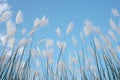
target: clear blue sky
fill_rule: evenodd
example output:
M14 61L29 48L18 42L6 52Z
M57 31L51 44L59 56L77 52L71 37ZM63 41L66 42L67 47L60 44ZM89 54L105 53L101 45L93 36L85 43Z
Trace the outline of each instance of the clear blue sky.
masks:
M75 30L74 33L79 34L79 33L83 28L84 24L84 20L86 19L90 19L93 23L94 24L99 26L103 29L108 29L109 25L109 18L112 16L111 11L112 8L118 8L116 9L120 10L120 6L119 5L120 1L118 0L8 0L8 2L11 6L14 15L16 14L18 10L22 10L24 17L24 26L30 29L32 28L34 19L37 17L41 18L44 14L49 20L49 23L47 28L43 28L46 30L40 30L41 34L44 32L44 35L54 35L53 30L57 27L59 27L63 30L61 31L65 31L66 28L69 23L69 22L73 21L75 26L74 29ZM15 19L14 17L13 19Z
M112 8L118 8L116 9L120 10L120 6L119 5L120 1L118 0L8 0L8 2L11 6L13 11L14 16L16 14L18 10L22 10L24 17L24 26L31 29L32 28L34 19L37 17L41 18L44 14L49 20L49 23L47 28L43 28L45 29L45 35L49 35L50 32L53 36L53 30L57 27L59 27L64 31L69 23L69 22L73 21L75 26L74 28L75 30L74 34L75 33L79 33L83 28L84 24L84 20L86 19L90 19L93 23L93 24L98 25L103 29L107 29L109 26L109 18L112 16L111 11ZM39 30L43 33L44 30ZM13 19L15 19L14 17Z
M119 5L120 1L118 0L101 0L103 1L95 0L8 0L8 4L11 6L13 13L13 19L16 19L14 18L18 10L22 10L24 17L24 26L28 28L32 28L33 22L33 20L37 17L41 18L44 15L48 18L50 22L49 23L49 29L47 28L48 32L50 30L54 30L55 27L62 27L60 28L65 29L69 22L73 21L75 25L75 29L77 30L81 30L83 26L83 23L85 19L90 19L94 23L97 25L98 25L104 29L105 28L109 27L109 19L111 15L111 9L114 8L118 8L116 9L120 10L120 6Z

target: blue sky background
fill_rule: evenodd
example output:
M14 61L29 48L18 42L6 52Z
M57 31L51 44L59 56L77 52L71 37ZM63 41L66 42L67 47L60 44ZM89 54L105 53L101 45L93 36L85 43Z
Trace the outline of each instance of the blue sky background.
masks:
M31 28L33 24L33 20L37 17L41 18L44 15L48 18L50 22L49 23L49 28L46 28L46 30L54 30L56 26L57 27L61 27L63 31L66 27L67 26L69 22L73 21L75 25L75 30L80 30L81 30L84 25L83 24L85 19L89 19L93 21L93 24L99 25L101 28L105 29L109 27L109 18L112 16L111 11L112 8L117 8L118 10L120 9L119 5L120 1L118 0L101 0L103 1L95 0L30 0L32 1L26 0L8 0L9 4L10 4L13 11L13 14L16 15L17 11L20 10L23 12L24 16L24 26L28 28ZM14 17L13 19L15 19ZM80 31L76 31L78 32Z
M33 26L35 18L41 18L45 15L49 20L49 22L47 26L43 27L40 28L39 31L36 32L34 37L35 43L34 41L35 45L37 40L38 41L43 38L47 38L54 39L55 45L57 40L63 40L64 37L60 38L57 35L55 31L55 30L57 27L61 28L61 34L64 35L65 35L66 29L69 23L72 22L74 23L74 28L72 32L67 36L67 43L68 48L66 49L66 53L69 53L69 50L74 48L73 44L68 44L71 43L72 43L71 38L72 34L73 35L77 38L79 44L77 48L78 51L81 45L80 38L80 32L83 31L84 23L84 22L86 19L90 19L93 23L93 25L98 26L102 29L103 32L106 32L110 27L109 20L111 16L116 21L117 25L118 23L119 18L117 17L115 18L112 14L111 10L114 8L116 8L119 12L120 10L120 0L8 0L7 3L11 6L12 14L12 21L15 22L16 15L19 10L21 10L23 13L23 17L24 21L22 24L16 25L18 34L17 37L18 40L20 37L22 28L26 28L27 29L27 33L29 33ZM5 31L5 23L0 23L0 31L1 33L4 29ZM57 53L59 49L54 45L55 51L55 53Z
M82 30L84 25L84 20L86 19L90 19L93 23L93 24L97 25L101 27L103 31L109 28L109 18L112 16L111 11L112 8L117 8L119 11L120 9L119 5L120 1L118 0L101 0L103 1L95 0L30 0L32 1L24 0L8 0L9 4L10 4L13 11L13 15L16 15L17 11L20 10L23 12L24 18L24 24L21 24L28 29L28 31L32 28L33 24L33 22L37 16L38 17L40 18L44 15L49 19L49 23L47 27L39 31L40 32L39 36L41 34L45 36L51 36L51 35L55 37L53 32L56 27L60 27L63 32L65 32L67 26L71 21L74 22L74 26L75 25L73 33L75 34L79 34ZM13 21L15 18L15 16L13 16ZM21 25L20 29L22 27Z

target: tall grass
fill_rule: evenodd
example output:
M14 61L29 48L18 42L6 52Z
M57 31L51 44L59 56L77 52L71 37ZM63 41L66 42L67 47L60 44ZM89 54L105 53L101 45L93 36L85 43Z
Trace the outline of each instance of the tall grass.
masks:
M56 67L53 67L55 66L49 64L48 58L47 56L47 60L44 62L45 64L40 65L45 69L40 72L39 70L37 71L32 70L31 64L32 66L32 57L31 53L32 45L30 48L28 57L24 60L23 60L23 56L24 58L26 52L25 50L27 46L27 44L25 45L23 50L22 55L18 55L18 51L19 47L12 51L12 55L11 55L8 57L7 58L6 51L2 51L4 52L0 57L0 79L3 80L40 80L119 80L120 78L120 64L119 59L120 61L119 54L116 50L115 52L115 50L111 43L107 42L102 46L105 46L100 48L101 52L98 51L96 47L95 43L92 36L89 40L90 42L90 46L92 50L92 51L91 57L92 55L94 64L88 62L87 66L86 63L86 58L88 58L86 55L91 53L91 52L87 51L83 51L87 49L86 48L84 44L82 46L83 57L82 57L81 57L79 53L77 53L78 64L76 65L79 67L73 67L73 64L70 69L70 67L69 64L64 62L61 57L63 57L62 51L63 47L61 47L60 52L58 56L58 61L57 59ZM23 61L24 61L24 63L23 65ZM92 66L93 64L93 68ZM86 52L88 53L85 53Z
M88 37L88 41L90 42L86 42L87 40L83 40L83 37L82 40L79 42L83 43L77 48L75 45L75 51L71 52L72 53L67 55L69 56L70 55L70 59L66 57L64 50L65 44L64 42L67 42L67 36L71 31L73 27L73 23L70 23L66 32L65 38L63 39L64 41L60 47L60 49L61 50L57 51L57 59L54 60L56 60L53 64L52 61L53 58L52 53L52 49L48 49L47 51L43 51L41 54L40 51L31 51L33 50L33 42L35 41L30 42L28 37L32 37L30 36L35 34L33 33L39 29L33 28L33 31L24 39L22 39L21 43L25 44L24 45L17 45L15 43L10 53L8 47L7 46L8 41L6 41L6 43L3 49L1 49L0 62L0 80L120 80L120 58L119 51L115 48L116 46L110 42L112 41L100 32L100 36L102 36L102 40L101 40L99 45L101 45L98 50L98 46L95 40L94 39L94 34ZM35 63L36 57L39 59L39 62ZM119 41L116 41L117 46L119 46L120 48ZM23 50L22 51L20 55L19 49L20 51L21 47L22 46ZM77 41L75 39L74 37L74 41ZM74 54L74 56L73 56L70 54ZM88 44L86 46L85 42L86 43ZM78 52L81 50L81 53ZM47 22L45 23L48 23L48 19ZM35 39L34 35L33 38ZM75 43L76 44L78 42L75 42ZM87 35L89 34L87 33L86 33ZM68 47L67 47L68 49L70 48ZM35 55L36 53L37 55L37 56ZM8 55L9 52L10 54Z

